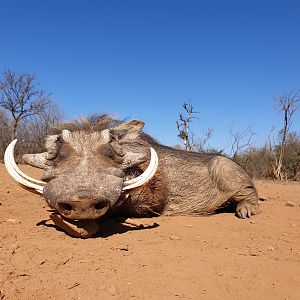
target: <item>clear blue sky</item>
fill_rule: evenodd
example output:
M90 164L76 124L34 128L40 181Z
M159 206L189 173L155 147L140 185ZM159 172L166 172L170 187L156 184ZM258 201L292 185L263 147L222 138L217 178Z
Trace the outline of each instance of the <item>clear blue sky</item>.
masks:
M255 142L262 145L273 125L280 126L281 119L275 108L274 98L285 90L300 90L300 1L283 0L279 1L250 0L246 1L188 1L167 0L151 1L111 0L107 1L51 0L2 0L0 6L0 69L8 68L14 71L35 73L42 88L52 93L68 119L81 115L97 112L106 112L114 114L121 118L137 118L146 121L146 131L164 143L172 145L178 143L177 132L175 123L182 101L190 99L199 114L199 120L194 122L193 131L200 135L203 128L210 127L215 130L209 145L219 148L227 148L229 143L228 127L232 126L239 131L250 125L256 133ZM292 129L300 131L300 112L295 117Z

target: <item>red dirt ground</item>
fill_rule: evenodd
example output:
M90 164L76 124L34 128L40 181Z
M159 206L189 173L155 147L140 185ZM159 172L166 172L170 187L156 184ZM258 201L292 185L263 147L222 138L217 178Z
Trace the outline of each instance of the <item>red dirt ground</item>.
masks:
M0 299L166 299L300 299L300 183L283 183L264 181L256 181L256 185L260 193L269 198L262 203L263 213L246 220L237 219L231 212L207 217L161 217L139 220L145 224L155 223L159 225L141 229L111 221L104 222L99 238L75 239L58 230L52 225L46 205L42 198L22 189L8 177L3 164L0 165ZM41 172L27 166L22 166L27 173L39 178Z

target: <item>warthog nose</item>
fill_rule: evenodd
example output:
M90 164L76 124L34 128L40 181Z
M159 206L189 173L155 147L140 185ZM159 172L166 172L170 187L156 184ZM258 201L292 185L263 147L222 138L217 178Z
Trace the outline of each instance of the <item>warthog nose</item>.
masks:
M107 205L107 201L100 201L94 205L94 207L96 210L100 210L106 207Z
M73 208L71 204L62 202L59 202L58 205L61 209L68 211L71 211Z
M82 193L74 196L66 200L61 201L57 202L57 210L63 215L71 219L94 219L98 218L104 214L109 208L109 201L105 198L96 198L98 199L85 198Z

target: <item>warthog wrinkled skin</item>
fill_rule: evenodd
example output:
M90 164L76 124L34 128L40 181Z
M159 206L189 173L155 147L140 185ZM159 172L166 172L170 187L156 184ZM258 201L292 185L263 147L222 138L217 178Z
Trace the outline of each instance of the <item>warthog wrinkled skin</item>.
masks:
M23 157L26 163L46 170L42 179L48 183L44 190L44 196L49 205L65 217L74 220L89 220L96 219L107 213L130 216L152 216L164 214L171 215L208 215L232 203L236 204L236 213L238 217L245 218L260 212L257 192L250 178L242 168L228 158L219 155L194 153L175 149L161 145L149 136L142 132L143 122L136 120L125 122L117 121L106 115L101 115L76 122L62 124L55 134L47 137L45 146L47 151L41 155L28 154ZM122 191L124 181L135 177L141 174L149 164L150 156L150 146L156 150L158 157L158 168L153 178L143 186L127 191Z

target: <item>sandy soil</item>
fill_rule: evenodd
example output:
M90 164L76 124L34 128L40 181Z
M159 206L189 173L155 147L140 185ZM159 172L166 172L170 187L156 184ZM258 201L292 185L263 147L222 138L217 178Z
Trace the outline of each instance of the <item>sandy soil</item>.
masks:
M269 198L262 203L263 213L250 219L240 220L230 213L225 213L207 217L162 217L139 220L149 227L139 228L112 221L105 222L98 237L85 240L72 238L53 227L45 202L40 197L22 189L9 178L2 164L0 166L0 299L169 299L300 299L300 183L282 183L263 181L256 182L259 192ZM37 177L42 173L25 165L26 172Z

